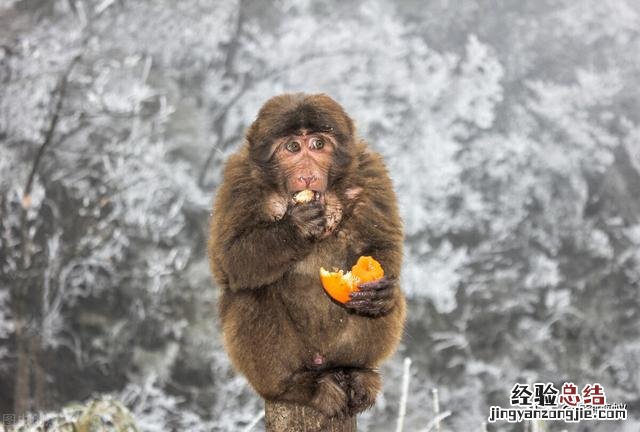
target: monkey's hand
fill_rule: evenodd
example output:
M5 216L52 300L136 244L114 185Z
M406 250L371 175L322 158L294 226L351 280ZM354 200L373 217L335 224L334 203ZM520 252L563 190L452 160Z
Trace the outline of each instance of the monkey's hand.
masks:
M360 314L376 317L387 314L393 308L395 301L396 279L384 277L377 280L359 285L359 291L354 291L349 294L350 300L344 304L346 307Z
M326 221L324 208L322 204L313 200L311 203L292 205L288 207L287 214L290 221L297 229L301 236L309 240L315 240L321 237L325 230Z

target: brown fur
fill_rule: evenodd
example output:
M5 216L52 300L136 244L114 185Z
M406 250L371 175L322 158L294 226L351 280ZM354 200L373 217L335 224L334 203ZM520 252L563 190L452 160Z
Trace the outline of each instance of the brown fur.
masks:
M246 143L227 163L222 184L217 193L211 225L209 252L213 274L222 291L219 307L225 346L233 363L262 397L312 406L330 416L357 413L373 404L381 385L377 368L395 349L401 337L405 315L405 300L397 282L390 284L388 306L377 313L368 314L332 301L323 290L319 278L319 267L349 269L361 255L371 255L381 263L386 276L397 279L400 275L403 235L392 185L380 155L369 150L365 142L356 139L352 121L337 103L325 95L294 94L276 97L266 103L248 132ZM279 174L268 154L271 145L275 140L300 129L332 134L337 144L323 207L326 222L323 235L306 239L288 217L287 198L279 194Z

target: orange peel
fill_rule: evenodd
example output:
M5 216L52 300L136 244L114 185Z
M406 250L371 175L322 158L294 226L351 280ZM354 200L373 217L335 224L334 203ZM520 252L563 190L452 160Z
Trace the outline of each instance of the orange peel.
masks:
M320 270L320 279L323 287L327 294L335 300L341 303L345 303L350 300L349 293L359 290L358 286L363 283L374 281L383 277L384 272L380 263L370 256L361 256L351 270L345 273L343 270L337 270L333 272L328 271L321 267Z

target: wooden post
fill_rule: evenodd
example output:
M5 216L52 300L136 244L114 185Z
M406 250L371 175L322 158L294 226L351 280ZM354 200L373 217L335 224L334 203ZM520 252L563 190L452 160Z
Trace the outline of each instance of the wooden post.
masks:
M265 401L265 414L266 432L356 432L356 417L334 418L328 418L312 408L288 403Z

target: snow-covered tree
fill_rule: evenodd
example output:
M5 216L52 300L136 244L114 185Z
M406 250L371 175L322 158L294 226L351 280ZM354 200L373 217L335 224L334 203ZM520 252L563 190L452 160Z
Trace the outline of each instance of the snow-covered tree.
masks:
M385 368L385 393L359 423L363 430L389 430L395 424L401 356L412 356L412 396L408 401L405 430L423 430L430 421L431 387L438 387L441 404L453 413L443 421L448 430L479 430L491 404L505 405L509 387L518 380L599 380L612 401L631 402L640 396L636 371L640 363L637 290L640 271L640 92L637 84L640 10L633 1L581 1L502 2L489 8L482 2L293 1L53 0L47 3L18 0L0 4L0 387L2 412L48 409L98 393L110 393L126 402L143 430L237 430L249 424L262 405L240 376L235 375L222 350L216 327L216 292L210 280L205 247L210 202L226 158L240 146L244 131L265 99L285 91L326 92L342 103L357 122L358 133L385 156L397 190L407 235L403 284L411 303L403 351Z

